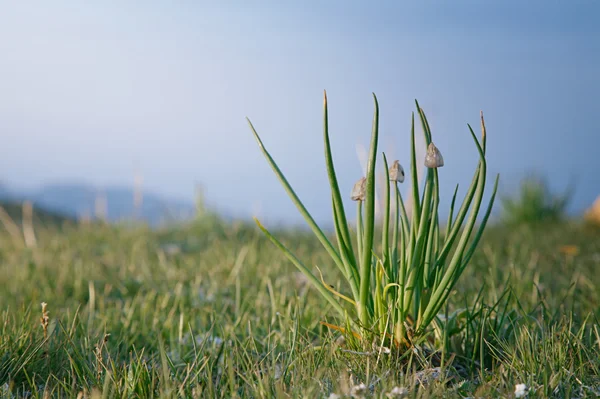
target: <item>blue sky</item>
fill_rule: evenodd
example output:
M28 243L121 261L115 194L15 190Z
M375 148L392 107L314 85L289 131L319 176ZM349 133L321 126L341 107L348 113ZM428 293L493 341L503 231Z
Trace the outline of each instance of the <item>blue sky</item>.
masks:
M328 90L332 143L342 189L348 192L362 173L356 145L368 145L373 108L371 92L377 93L381 110L381 149L407 166L410 118L416 97L428 116L436 143L447 162L441 172L442 196L448 199L456 183L468 185L477 157L465 124L478 125L479 110L484 110L488 129L489 173L501 173L501 193L510 193L526 173L536 170L546 175L558 191L574 182L576 190L572 209L583 209L600 194L599 157L600 78L600 3L596 1L491 1L365 2L344 1L262 2L73 2L59 1L5 2L0 13L0 181L16 187L31 188L58 181L81 181L99 185L132 185L136 169L143 174L146 189L178 198L193 198L195 182L204 184L208 199L222 211L241 216L256 214L271 220L298 221L298 214L260 154L244 119L248 116L297 191L320 221L330 220L327 179L323 168L322 131L322 90Z

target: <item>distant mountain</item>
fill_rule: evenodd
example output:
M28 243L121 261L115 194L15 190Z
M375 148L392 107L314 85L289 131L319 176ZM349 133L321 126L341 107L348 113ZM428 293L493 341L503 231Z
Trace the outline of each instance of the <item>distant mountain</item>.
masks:
M52 226L60 226L66 222L75 222L73 218L57 213L40 208L36 208L33 213L33 221L35 225L42 225L47 227ZM0 201L0 206L8 215L12 221L18 225L21 225L23 208L22 203L10 201Z
M5 184L0 183L0 199L7 199L11 198L11 192Z
M102 215L110 222L129 220L140 220L154 226L165 223L189 219L194 216L195 209L194 204L179 200L168 199L152 193L143 192L141 204L137 210L134 204L134 193L132 189L120 187L97 188L89 184L58 184L48 185L31 192L20 192L12 190L0 184L0 200L18 202L25 200L33 201L34 207L40 207L49 211L76 218L88 217L92 219Z

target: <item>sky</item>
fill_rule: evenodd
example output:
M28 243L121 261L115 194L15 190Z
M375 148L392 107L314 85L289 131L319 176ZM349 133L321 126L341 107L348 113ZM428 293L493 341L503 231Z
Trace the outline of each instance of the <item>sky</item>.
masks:
M600 100L600 1L438 1L414 2L392 1L240 1L218 2L188 1L121 1L81 2L55 1L2 2L0 16L0 183L26 190L57 182L85 182L101 187L111 185L132 186L136 172L142 175L145 189L174 198L193 200L196 183L203 185L208 202L221 212L241 217L258 216L266 220L296 223L301 219L258 149L245 118L249 118L301 199L319 222L332 220L322 144L322 92L327 89L331 140L341 189L349 197L353 183L363 175L359 149L369 144L375 92L380 105L380 150L409 168L410 119L417 99L428 117L436 145L444 155L445 165L440 171L442 208L448 205L455 184L467 187L479 157L467 130L467 123L478 129L480 109L484 112L488 134L488 168L491 180L499 172L501 195L513 193L526 173L543 173L557 192L575 186L571 210L581 211L599 195Z

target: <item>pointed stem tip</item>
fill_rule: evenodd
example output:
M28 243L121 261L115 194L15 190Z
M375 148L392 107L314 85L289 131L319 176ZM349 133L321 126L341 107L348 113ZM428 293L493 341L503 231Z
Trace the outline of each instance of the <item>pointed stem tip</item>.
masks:
M485 139L486 135L486 130L484 118L483 111L480 111L481 124L482 138L483 139Z

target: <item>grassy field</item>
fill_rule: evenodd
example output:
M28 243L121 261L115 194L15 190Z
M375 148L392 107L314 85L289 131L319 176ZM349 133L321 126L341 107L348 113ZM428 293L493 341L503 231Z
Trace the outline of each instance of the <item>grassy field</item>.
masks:
M451 295L448 312L467 307L467 317L457 318L456 333L444 337L452 350L440 354L424 347L404 357L380 348L353 352L340 338L340 333L320 323L342 324L330 307L291 264L252 224L224 224L216 218L208 217L187 226L154 232L146 228L93 225L36 228L37 246L29 248L4 231L0 231L0 397L307 397L436 397L515 397L515 385L526 384L528 397L600 397L600 272L600 230L575 223L509 229L490 225L472 261ZM320 265L326 282L337 287L340 275L314 237L303 231L277 231L283 242L309 265ZM42 315L42 302L47 303L47 315Z

